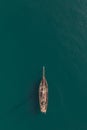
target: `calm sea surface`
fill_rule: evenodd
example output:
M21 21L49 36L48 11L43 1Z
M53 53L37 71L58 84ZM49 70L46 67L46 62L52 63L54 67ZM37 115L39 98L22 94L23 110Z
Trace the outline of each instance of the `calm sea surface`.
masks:
M56 0L52 1L48 0L43 1L39 0L0 0L0 130L87 130L87 0ZM42 66L45 65L46 69L46 77L48 82L49 88L49 101L48 110L46 115L40 113L38 99L38 89L42 74Z

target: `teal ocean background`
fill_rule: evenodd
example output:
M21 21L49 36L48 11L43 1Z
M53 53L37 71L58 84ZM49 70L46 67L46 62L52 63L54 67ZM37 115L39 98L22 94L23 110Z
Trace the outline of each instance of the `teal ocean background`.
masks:
M52 1L48 0L40 1L42 0L0 0L0 130L63 130L87 130L87 0L56 0ZM46 68L46 77L48 82L49 88L49 99L48 110L46 115L42 114L39 109L38 94L38 89L42 74L42 70L43 64Z

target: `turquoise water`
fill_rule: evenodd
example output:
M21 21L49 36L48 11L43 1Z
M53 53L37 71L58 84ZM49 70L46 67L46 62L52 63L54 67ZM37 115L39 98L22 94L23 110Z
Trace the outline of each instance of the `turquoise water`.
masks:
M36 130L87 130L87 1L77 0L70 1L68 0L41 1L27 0L17 0L13 1L9 0L1 0L0 3L0 130ZM45 65L46 69L46 77L48 82L49 88L49 99L48 110L46 115L41 114L39 109L38 94L38 89L42 74L42 66Z

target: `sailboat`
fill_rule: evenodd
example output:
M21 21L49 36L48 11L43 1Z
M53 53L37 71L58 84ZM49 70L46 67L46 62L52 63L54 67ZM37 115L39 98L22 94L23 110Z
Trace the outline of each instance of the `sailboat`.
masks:
M45 75L45 67L43 65L43 72L42 79L40 83L39 90L39 99L40 109L42 113L46 113L48 104L48 86L47 81Z

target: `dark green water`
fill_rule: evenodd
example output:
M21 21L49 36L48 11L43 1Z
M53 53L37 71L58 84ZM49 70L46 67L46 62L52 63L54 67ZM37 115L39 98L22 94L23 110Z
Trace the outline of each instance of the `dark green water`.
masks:
M32 0L0 0L0 130L63 130L87 130L87 0L56 0L52 1L48 0L43 1L39 0L36 1ZM41 78L43 64L46 68L46 76L48 81L49 87L49 101L48 110L46 115L41 114L39 110L38 97L38 85Z

